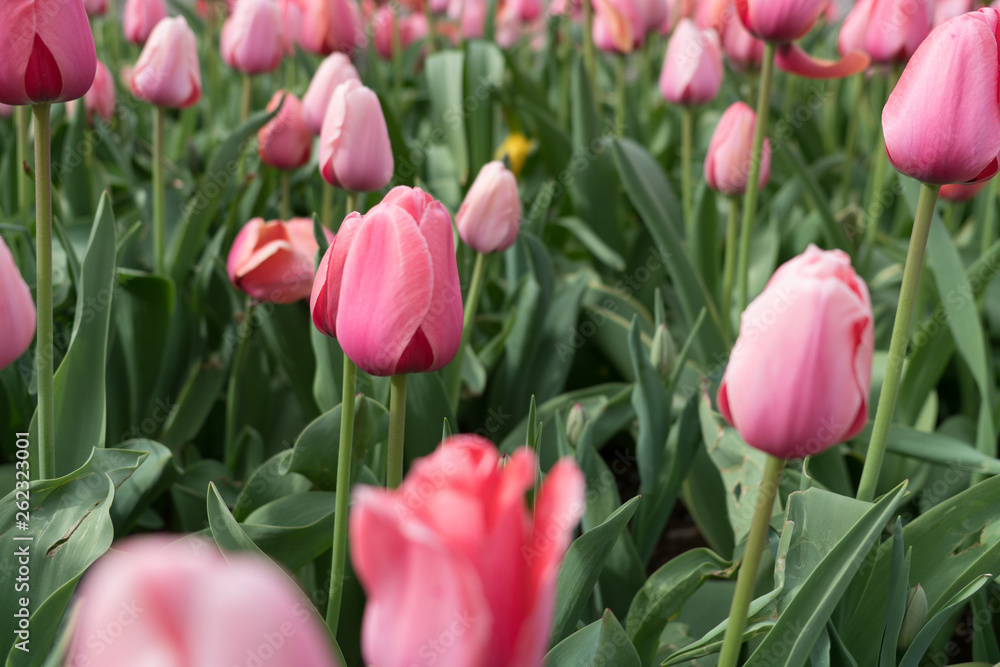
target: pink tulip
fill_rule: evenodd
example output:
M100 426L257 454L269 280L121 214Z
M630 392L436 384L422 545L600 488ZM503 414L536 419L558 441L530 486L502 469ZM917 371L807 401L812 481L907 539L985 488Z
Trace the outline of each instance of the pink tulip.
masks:
M129 42L143 46L149 38L157 24L168 16L164 0L126 0L123 17L124 34Z
M734 69L741 71L759 69L763 60L764 42L755 38L737 19L727 25L722 37L722 45L726 58Z
M463 241L477 252L488 253L503 251L513 245L517 238L521 211L520 197L515 176L502 162L494 161L483 166L469 190L456 216L456 226Z
M698 28L702 29L711 28L721 35L731 22L737 22L733 0L703 0L697 4L695 12L695 22Z
M670 19L669 9L667 0L638 0L639 13L644 17L645 27L643 33L647 34L658 30L662 24Z
M854 272L848 255L841 250L822 251L810 244L808 250L779 267L762 292L744 311L737 340L718 391L717 401L720 412L749 445L778 457L792 459L816 454L857 434L866 424L874 344L872 303L865 283Z
M932 9L929 0L860 0L846 17L839 33L838 48L842 54L857 50L862 51L870 55L874 63L905 63L931 30Z
M949 201L956 202L964 202L975 198L990 182L988 179L977 183L967 184L946 184L941 186L939 190L939 198Z
M662 72L659 81L659 87L664 99L674 104L687 105L703 104L712 100L720 89L723 77L722 51L718 35L713 29L699 30L691 19L682 19L675 28L668 44Z
M227 553L224 557L213 543L197 537L174 542L170 536L131 537L118 543L88 570L78 591L79 603L70 648L64 665L99 665L103 667L230 665L266 664L270 667L332 667L339 664L321 619L292 581L271 563L247 554Z
M85 10L89 16L100 16L105 14L107 9L107 0L84 0Z
M394 162L387 127L377 95L358 81L350 80L337 87L330 102L323 124L320 141L320 170L323 177L330 184L350 191L374 191L385 187L393 176Z
M537 459L528 448L520 448L504 463L491 442L471 434L447 438L432 455L415 462L398 491L359 486L354 492L350 525L351 560L368 597L362 627L362 650L366 663L386 667L438 664L466 667L508 666L539 667L548 648L559 567L585 506L585 479L573 459L562 459L551 468L535 498L533 511L526 506L525 493L535 486Z
M93 37L84 7L81 1L49 0L7 0L0 4L0 103L15 105L64 102L82 97L89 90L94 79L97 59Z
M287 54L294 55L296 45L302 42L304 18L306 10L305 0L279 0L282 20L284 47Z
M630 53L643 43L645 35L645 21L640 8L636 0L593 0L594 7L593 38L595 46L604 52Z
M935 4L933 18L933 27L935 28L947 21L958 16L960 16L973 10L974 0L934 0Z
M395 14L392 8L384 6L376 12L374 20L375 28L374 39L376 51L381 58L388 60L392 58L394 47L394 33ZM414 42L426 38L428 31L427 21L423 14L406 14L399 20L399 35L401 48L405 50Z
M450 216L444 206L422 190L399 186L390 191L381 203L362 216L355 212L346 218L319 267L310 302L314 325L322 332L337 339L345 354L360 368L372 375L385 376L415 372L432 372L446 366L456 354L461 339L463 310Z
M0 236L0 322L3 322L3 334L0 338L0 369L5 368L25 353L34 338L36 321L36 313L30 290L22 276L10 250Z
M1000 12L993 9L983 9L948 21L932 31L915 52L883 109L882 121L886 150L890 161L897 170L922 182L938 184L972 182L989 179L997 172L1000 149L1000 78L998 68L997 32L1000 27Z
M2 103L0 103L0 118L10 118L13 113L13 107Z
M542 5L540 0L511 0L511 4L515 5L517 9L516 13L522 22L531 22L538 18L542 13ZM654 1L665 2L665 0L656 0Z
M116 96L115 84L109 70L102 62L98 61L94 83L83 99L86 108L88 122L92 124L94 115L101 117L106 123L110 123L115 114ZM71 115L75 112L76 100L67 103L67 112Z
M311 133L317 136L321 134L324 119L334 92L339 85L349 80L361 81L358 73L346 55L338 52L327 56L322 62L316 72L303 99L303 114L305 122Z
M705 161L704 170L707 185L713 189L730 196L744 194L750 171L753 135L756 123L756 114L749 106L742 102L736 102L727 109L720 119L710 141ZM769 141L765 137L759 175L758 185L761 189L768 183L769 176L771 153Z
M302 19L302 32L300 44L305 50L322 55L327 55L335 51L352 54L360 38L365 38L361 28L361 16L359 8L355 0L305 0L305 12Z
M310 296L314 279L315 256L318 249L312 219L298 218L287 222L277 221L266 222L261 218L255 218L245 225L235 239L227 259L227 273L233 285L259 301L278 303L291 303ZM328 230L324 230L329 241L333 242L333 235Z
M258 136L258 149L262 162L274 168L286 170L296 169L308 163L310 157L313 137L303 119L302 104L297 97L280 89L274 95L267 106L269 112L277 108L284 97L284 102L277 116L260 130Z
M459 23L461 33L466 40L482 38L485 32L485 27L487 7L487 0L450 0L447 10L450 19ZM453 34L453 40L457 41L458 33Z
M182 16L170 19L165 19L156 26L141 54L131 76L131 88L134 95L139 99L158 106L174 108L186 108L196 103L201 97L201 79L195 35Z
M282 18L280 8L274 0L240 0L233 13L225 22L221 31L220 48L223 59L230 67L242 73L252 75L274 71L280 65L285 49L285 41L282 30Z
M503 49L510 49L521 39L523 28L522 22L517 13L517 8L514 3L506 2L497 13L494 38L498 45Z

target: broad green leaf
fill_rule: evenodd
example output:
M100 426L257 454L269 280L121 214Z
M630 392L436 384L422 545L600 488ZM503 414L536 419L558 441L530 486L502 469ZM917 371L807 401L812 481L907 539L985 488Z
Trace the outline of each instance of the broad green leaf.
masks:
M131 439L122 443L120 449L132 452L142 452L147 454L138 468L117 488L110 512L115 528L116 534L126 534L142 514L168 487L176 475L176 468L171 451L158 442L146 439Z
M229 510L214 484L210 482L207 495L207 514L210 531L213 538L220 548L226 551L246 551L268 558L246 534Z
M646 495L652 493L656 486L658 480L670 425L670 415L664 408L668 403L668 398L661 378L650 362L648 349L641 344L637 318L633 318L629 331L628 342L636 382L632 394L632 403L638 422L638 433L636 443L636 451L640 479L639 494Z
M1000 460L982 453L960 440L941 432L927 433L899 425L892 425L890 429L887 442L887 451L925 461L938 465L973 472L985 473L993 475L1000 474ZM859 442L867 442L871 435L872 421L856 437Z
M465 60L466 120L470 169L470 176L474 179L483 165L492 160L497 143L497 136L500 125L500 117L499 108L495 100L496 92L502 85L505 66L505 60L502 52L494 42L479 40L471 40L465 44Z
M626 267L625 259L616 251L602 240L581 218L572 216L564 216L553 221L554 225L562 227L568 231L598 260L615 271L624 271Z
M313 488L313 483L305 476L288 470L289 462L293 455L293 450L283 450L273 456L252 472L243 485L235 502L232 506L232 512L236 521L242 521L252 512L266 504L283 497L308 491ZM321 490L327 490L320 486Z
M216 354L204 359L195 358L177 400L164 425L161 437L163 444L174 451L197 435L219 397L226 382L227 374L225 366Z
M462 51L454 50L447 50L437 52L427 57L425 64L425 73L431 106L430 115L432 126L443 135L444 141L448 147L457 172L458 182L465 185L469 177L469 164L467 152L465 122L467 110L463 107L464 99L463 87L465 58Z
M335 493L312 491L280 498L259 508L250 514L242 524L243 531L265 554L281 563L291 571L297 570L332 547Z
M451 423L457 423L447 389L442 381L440 372L411 374L407 381L406 409L407 413L404 432L405 444L404 456L408 466L416 458L428 455L434 451L440 442L440 426L445 418ZM388 414L383 406L378 406L384 414L384 431L378 430L379 435L388 433Z
M610 610L605 610L602 619L589 625L563 640L552 649L545 658L545 664L549 667L580 667L584 665L613 665L617 667L640 667L639 658L627 635L614 615Z

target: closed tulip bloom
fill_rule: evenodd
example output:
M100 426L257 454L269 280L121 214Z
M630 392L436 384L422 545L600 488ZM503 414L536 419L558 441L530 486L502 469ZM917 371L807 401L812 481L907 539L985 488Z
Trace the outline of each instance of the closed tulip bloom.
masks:
M259 301L278 303L291 303L309 296L313 286L315 259L318 245L315 239L313 221L306 218L297 218L287 222L277 221L266 222L261 218L255 218L245 225L235 239L227 259L227 273L233 285ZM334 236L328 231L324 230L328 240L332 242Z
M922 182L936 184L972 182L989 179L997 172L1000 149L1000 121L997 32L1000 27L1000 12L989 8L955 18L934 29L915 52L883 109L882 121L886 150L890 161L897 170Z
M941 186L939 190L939 198L949 201L956 202L963 202L968 201L976 197L990 182L988 179L977 183L967 184L946 184Z
M7 0L0 5L0 103L23 106L32 104L64 102L84 96L93 83L97 62L94 42L88 18L82 2L78 0Z
M804 36L813 26L826 7L828 0L735 0L737 12L745 27L753 34L762 40L781 43L794 41Z
M132 93L139 99L158 106L173 108L186 108L196 103L201 97L201 79L195 35L183 17L165 19L156 26L141 54L131 76Z
M749 106L742 102L736 102L727 109L720 119L710 141L705 161L704 170L707 186L728 196L740 195L745 192L750 170L753 135L756 122L756 114ZM758 183L760 189L768 183L771 155L769 140L765 138L763 148Z
M143 45L148 40L157 24L168 16L165 0L126 0L123 17L123 26L126 39L134 44Z
M362 216L355 212L347 217L320 264L310 300L313 321L318 330L337 339L345 354L361 369L377 377L416 372L432 372L446 366L457 352L461 338L463 310L450 216L444 206L422 190L402 186L392 189L382 202Z
M93 16L100 16L106 13L107 7L107 0L84 0L85 9L88 15Z
M637 0L594 0L593 40L596 47L605 52L630 53L643 43L645 35L645 22Z
M739 20L733 20L728 23L722 36L722 47L726 58L734 69L741 71L759 69L763 59L764 43L749 33Z
M659 87L664 99L674 104L687 105L703 104L712 100L718 92L722 82L723 74L722 51L718 35L713 29L699 30L691 19L682 19L675 28L668 44L663 68L659 81Z
M721 413L749 445L780 458L792 459L815 455L856 435L866 424L874 344L872 307L868 288L852 269L849 256L841 250L823 251L812 245L802 254L779 267L762 292L744 311L737 340L718 391L717 402Z
M931 0L861 0L850 12L845 19L838 38L838 48L842 54L857 50L870 54L873 63L902 63L909 59L919 45L931 30L932 14Z
M103 667L225 665L248 665L248 657L266 652L268 667L332 667L339 664L321 619L292 581L269 561L242 553L221 554L215 544L198 537L175 542L166 535L133 537L119 542L88 570L78 591L79 608L65 665L99 665Z
M301 43L302 37L305 12L305 0L278 0L282 19L282 32L285 51L289 54L294 54L296 45Z
M324 119L334 92L339 85L349 80L361 81L358 73L348 57L342 53L333 53L324 59L315 73L303 100L303 114L306 125L312 134L317 136L321 134Z
M452 32L452 39L456 44L460 33L466 39L478 39L484 36L485 29L487 6L487 0L450 0L447 9L448 18L458 23L458 29Z
M225 22L221 31L220 48L223 59L230 67L242 73L254 75L273 71L280 65L285 49L285 40L283 35L281 12L276 0L240 0L233 13Z
M102 62L98 61L94 83L83 99L87 113L88 122L93 123L94 114L100 117L109 124L115 113L116 93L114 82L109 70ZM75 112L76 101L69 101L66 109L71 116Z
M359 36L363 37L361 30L361 12L355 0L304 0L305 4L300 45L305 49L316 54L327 55L335 51L352 54Z
M278 114L258 132L258 148L261 159L265 164L278 169L289 170L298 168L306 164L310 157L313 137L303 119L302 104L296 96L279 89L274 95L267 106L267 111L273 111L285 99Z
M0 322L3 322L3 334L0 338L0 369L5 368L25 353L34 338L36 321L36 313L30 290L20 272L11 252L1 236L0 239Z
M320 141L320 170L324 179L333 186L352 191L374 191L385 187L392 178L394 163L387 127L377 95L358 81L349 79L335 90L324 120Z
M469 190L456 216L456 224L461 238L469 246L480 253L490 253L506 250L516 241L521 213L521 205L515 176L502 162L494 161L483 166Z
M492 442L475 435L458 435L445 440L434 453L415 462L400 488L394 491L360 485L354 490L350 523L351 560L368 597L362 627L362 650L366 664L390 667L430 665L428 646L440 646L440 637L450 637L444 664L465 667L511 666L540 667L547 651L553 618L559 568L585 506L585 479L571 457L557 462L545 477L529 510L524 495L536 486L536 454L522 446L504 463Z
M375 25L375 31L374 38L376 51L380 57L386 60L391 59L394 49L394 26L396 15L392 8L384 6L376 12L374 21ZM426 37L428 30L426 19L422 14L406 14L399 19L399 36L401 48L405 50L414 42Z

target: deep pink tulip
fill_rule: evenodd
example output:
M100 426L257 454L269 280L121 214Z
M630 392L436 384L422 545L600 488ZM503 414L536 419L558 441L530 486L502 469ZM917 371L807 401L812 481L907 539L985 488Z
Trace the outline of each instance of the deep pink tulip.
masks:
M361 28L361 12L355 0L305 0L305 12L302 19L302 31L300 45L308 51L322 55L327 55L335 51L352 54L359 41L364 39L365 35Z
M739 20L732 20L727 25L722 37L722 45L724 53L731 66L740 71L760 69L763 58L764 43L750 34Z
M376 51L381 58L388 60L392 58L393 48L395 13L391 7L384 6L377 10L374 20L375 28L374 38ZM426 19L422 14L411 14L403 15L399 22L399 34L401 48L405 50L414 42L425 38L428 31Z
M26 351L34 338L36 321L36 313L30 290L22 276L10 250L0 236L0 322L3 322L3 334L0 338L0 370L12 363Z
M107 9L107 0L84 0L84 4L86 11L89 16L100 16L105 14Z
M360 368L372 375L385 376L415 372L432 372L446 366L456 354L461 339L463 310L450 215L442 204L420 189L399 186L390 191L380 203L362 216L355 212L346 218L319 267L310 302L314 325L322 332L337 339L345 354Z
M394 163L387 127L378 97L374 92L355 80L350 80L339 85L334 92L323 123L320 141L320 171L325 180L336 187L353 191L374 191L385 187L392 178Z
M114 81L108 69L102 62L98 61L94 83L83 99L86 108L88 121L92 124L94 115L101 117L106 123L110 123L115 114L116 92ZM67 103L67 112L71 115L75 112L76 100Z
M1000 84L997 33L1000 28L1000 12L989 8L955 18L934 29L913 55L883 109L882 121L886 150L890 161L897 170L922 182L936 184L972 182L989 179L997 172L1000 149Z
M359 486L354 490L350 526L351 557L357 575L368 596L362 628L362 649L366 663L386 667L439 664L466 667L510 666L539 667L547 650L554 611L558 570L585 506L585 479L574 461L568 458L555 463L541 484L532 510L526 506L525 495L535 485L537 461L533 452L522 446L504 463L492 443L476 435L461 435L446 439L432 455L416 461L398 491Z
M227 553L224 557L214 544L197 537L175 542L165 535L132 537L118 543L88 570L78 591L79 608L65 665L99 665L103 667L230 665L266 664L270 667L332 667L339 664L322 621L297 587L271 563L247 554Z
M12 116L13 112L13 107L2 103L0 103L0 118L8 118Z
M144 48L131 75L131 86L133 94L139 99L158 106L173 108L185 108L197 103L201 95L201 79L195 35L182 16L170 19L165 19L157 25Z
M278 303L291 303L309 296L313 287L315 259L318 245L315 239L313 221L306 218L298 218L286 222L278 221L264 222L263 218L254 218L243 227L234 241L227 260L227 273L233 285L259 301ZM328 230L324 230L329 241L333 242L333 236Z
M736 102L727 109L720 119L710 141L704 166L704 172L707 185L713 189L730 196L744 194L750 171L753 135L756 123L756 114L749 106L742 102ZM769 140L765 137L758 181L759 188L763 188L769 180L771 153Z
M822 251L812 245L802 254L779 267L762 292L742 314L740 332L718 390L717 402L720 412L749 445L780 458L793 459L817 454L856 435L866 424L874 344L872 303L866 284L857 276L846 253L840 250Z
M967 184L946 184L941 186L939 190L939 198L949 201L956 202L964 202L975 198L990 182L988 179L977 183Z
M77 0L6 0L0 4L0 103L15 105L64 102L84 96L93 83L97 62L94 42L88 18L82 2Z
M223 59L230 67L242 73L254 75L273 71L280 65L286 45L282 29L282 18L280 8L274 0L240 0L233 13L225 22L221 31L220 48Z
M520 221L521 206L517 183L514 175L501 161L494 161L483 166L469 190L456 216L456 224L461 238L469 246L480 253L491 253L505 250L516 242Z
M320 65L315 74L303 99L303 113L305 122L310 131L317 136L321 134L323 123L335 90L340 84L350 80L360 81L360 76L348 57L344 54L337 52L326 57Z
M279 90L274 95L267 106L269 112L277 108L284 97L284 102L278 114L258 132L258 149L262 162L274 168L286 170L296 169L308 163L310 157L313 137L304 121L301 101L292 94Z
M875 63L905 63L931 31L932 13L931 0L860 0L849 13L842 24L838 39L838 49L842 55L856 50L866 52Z
M123 29L127 40L133 44L142 45L146 43L157 24L168 16L165 0L126 0L123 17Z
M644 18L644 33L647 34L658 30L662 26L664 22L670 19L669 9L667 0L638 0L639 11Z
M698 105L711 101L719 91L723 77L722 49L718 34L712 29L699 30L691 19L682 19L675 28L668 43L664 64L659 81L660 90L665 100L674 104L685 105Z

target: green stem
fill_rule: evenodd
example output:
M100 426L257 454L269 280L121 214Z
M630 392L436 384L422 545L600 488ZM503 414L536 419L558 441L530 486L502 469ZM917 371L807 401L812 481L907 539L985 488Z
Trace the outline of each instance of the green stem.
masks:
M35 144L36 244L36 291L37 335L36 350L38 406L39 479L55 478L56 457L54 435L54 381L52 266L52 210L51 187L50 104L33 105Z
M17 163L16 169L17 173L19 197L19 204L25 227L30 227L31 218L32 182L25 168L28 159L29 143L29 127L32 121L32 111L30 107L16 107L17 137L17 143L16 147Z
M209 88L206 92L210 103L201 105L205 113L210 115L214 106L215 97L219 91L218 56L216 50L216 18L217 6L214 0L208 4L208 17L206 23L206 40L207 44L206 59L206 68L208 72L208 78ZM212 116L206 115L205 120L209 120Z
M898 392L924 258L924 254L939 188L935 185L921 184L920 192L908 251L905 263L899 300L892 332L886 368L863 472L857 494L859 500L870 502L874 499L877 484Z
M623 53L617 59L616 88L616 132L617 136L623 136L626 122L625 120L627 99L626 94L626 57Z
M322 225L328 229L332 229L333 221L333 202L334 188L324 180L322 184L321 221Z
M593 41L592 26L594 14L591 0L584 0L583 6L584 48L584 64L594 100L597 96L596 77L597 64L595 46Z
M353 191L346 191L346 210L345 217L356 211L357 209L359 194Z
M240 376L249 351L249 342L253 331L252 326L252 321L255 305L253 299L248 296L245 305L240 325L237 329L237 335L241 338L235 355L232 360L227 389L226 399L224 447L226 463L231 472L235 472L236 462L236 431L237 427L236 420L239 405L241 389Z
M823 123L823 141L825 150L829 153L835 153L837 145L837 128L839 117L839 105L838 100L841 88L841 79L837 79L827 82L827 92L832 104L825 105Z
M768 455L763 473L757 501L738 576L736 588L730 609L729 622L726 629L717 667L735 667L740 653L747 614L752 597L762 551L766 542L771 514L785 463L784 459Z
M244 72L241 76L241 86L240 124L243 124L248 120L252 106L252 77Z
M153 231L154 253L154 267L156 272L161 274L165 273L165 177L164 173L165 151L165 134L164 130L166 110L162 107L154 107L153 128Z
M462 380L462 368L464 361L464 350L470 339L480 296L483 288L488 255L480 252L477 256L473 272L472 280L464 307L462 336L460 346L453 362L455 366L453 370L451 392L450 394L453 410L457 411L461 396Z
M120 33L121 29L118 18L118 6L116 0L112 0L107 3L107 21L111 27L110 50L111 58L111 62L117 66L120 62Z
M291 219L291 205L290 182L290 172L286 170L281 170L281 219L286 221Z
M725 246L724 266L722 300L722 308L721 312L724 335L727 341L733 341L731 307L737 248L739 201L735 196L729 198L729 210Z
M356 377L357 367L345 354L343 368L343 385L340 436L338 443L338 462L336 488L333 546L330 587L326 621L331 633L335 636L338 628L341 603L344 585L344 578L347 549L349 503L349 491L351 475L355 405Z
M692 154L693 132L693 109L689 106L684 106L682 112L681 152L682 172L682 208L687 236L687 242L689 246L695 241L695 226L693 216Z
M390 418L388 440L386 473L386 486L391 489L399 487L403 476L405 415L406 407L406 392L407 374L400 374L391 377L390 402Z
M872 179L865 220L864 251L862 265L862 275L868 275L880 218L884 208L881 201L885 183L888 160L885 148L885 143L880 121L877 125L878 139L873 158ZM894 69L887 77L884 95L879 96L879 101L882 105L893 90L898 77Z
M425 0L423 3L423 10L427 25L427 35L426 42L428 55L434 54L436 48L435 37L435 27L433 14L430 7L430 3Z
M855 140L863 95L865 73L855 75L853 84L854 97L851 114L849 116L844 145L845 154L843 163L841 189L843 193L843 204L848 204L851 200L851 177L853 173L853 166L855 146Z
M775 44L766 42L763 58L759 89L750 167L744 200L737 271L738 297L738 306L741 314L748 304L748 282L749 260L753 221L756 214L759 175L760 171L763 142L767 127L770 104L769 105L775 52Z
M403 87L403 56L400 31L400 17L395 7L393 10L392 39L392 56L395 99L401 102L401 95Z
M987 189L987 197L983 223L981 245L981 252L985 253L993 243L995 232L995 219L997 203L998 187L1000 184L1000 178L994 178L991 182Z

